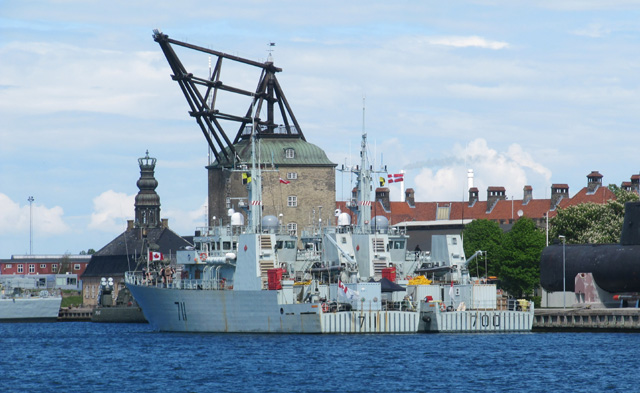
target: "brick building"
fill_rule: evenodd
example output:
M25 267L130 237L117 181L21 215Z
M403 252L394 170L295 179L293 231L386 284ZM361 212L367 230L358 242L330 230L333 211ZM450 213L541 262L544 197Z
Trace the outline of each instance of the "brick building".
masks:
M261 158L263 199L262 201L263 215L272 215L278 217L281 224L292 233L299 235L304 227L310 225L312 220L322 218L325 222L333 217L335 206L335 164L330 161L322 149L304 140L302 134L292 135L267 134L260 137L258 150ZM245 213L248 203L247 176L251 168L215 162L208 169L208 187L209 221L210 225L218 225L221 220L224 225L229 223L229 209ZM244 139L233 146L243 162L250 162L251 151L249 139Z
M508 199L505 188L500 186L487 187L486 200L481 200L479 190L475 187L469 187L468 201L415 202L414 190L410 188L405 191L405 202L389 201L389 189L385 187L376 189L376 202L371 213L375 216L386 216L392 225L405 225L410 235L409 250L419 245L422 250L430 250L430 237L434 234L459 233L466 224L477 219L487 219L497 222L504 230L508 230L519 217L523 216L533 219L539 227L545 228L548 214L549 218L556 216L558 206L563 208L589 202L602 204L616 197L602 182L603 177L597 170L587 174L587 185L570 197L568 184L552 184L550 198L534 199L532 186L524 186L521 198ZM631 182L623 182L623 188L637 191L640 175L634 175ZM343 211L349 212L345 202L337 202L337 207Z
M0 280L4 277L11 275L18 275L30 280L29 282L37 283L37 288L54 288L74 290L81 290L83 283L79 278L87 268L91 255L75 255L66 254L62 255L12 255L10 259L0 259Z

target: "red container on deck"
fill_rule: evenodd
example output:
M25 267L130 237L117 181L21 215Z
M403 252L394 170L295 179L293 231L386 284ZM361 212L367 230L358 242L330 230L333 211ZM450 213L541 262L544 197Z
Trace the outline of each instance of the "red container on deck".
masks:
M280 268L276 268L274 269L270 269L267 271L268 275L268 289L271 290L278 290L282 288L282 287L281 283L283 274L285 270L286 269Z
M386 268L383 268L382 271L382 277L394 282L396 281L396 268L394 267L390 267Z

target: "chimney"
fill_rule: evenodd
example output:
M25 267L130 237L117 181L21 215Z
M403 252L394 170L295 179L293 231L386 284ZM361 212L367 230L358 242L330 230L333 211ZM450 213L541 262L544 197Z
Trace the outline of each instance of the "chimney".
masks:
M477 187L471 187L473 188L469 188L469 207L471 207L478 201L478 197L479 191Z
M132 230L134 227L134 221L132 220L127 220L127 231Z
M552 184L551 189L551 197L550 210L554 210L560 203L563 198L568 198L569 194L569 186L566 184Z
M168 219L166 218L162 219L161 220L162 228L169 228L168 221Z
M415 207L414 193L414 189L412 188L408 188L405 192L405 199L407 203L410 207Z
M383 187L379 188L376 188L375 195L376 202L380 202L385 210L385 211L389 212L390 210L389 192L389 188Z
M602 178L603 176L597 171L592 171L588 176L587 174L588 182L587 189L588 189L587 193L589 194L593 194L602 184Z
M491 212L495 205L499 200L506 200L506 191L504 187L490 186L487 190L487 213Z
M523 191L523 205L527 205L530 200L532 200L532 186L528 185L525 185Z

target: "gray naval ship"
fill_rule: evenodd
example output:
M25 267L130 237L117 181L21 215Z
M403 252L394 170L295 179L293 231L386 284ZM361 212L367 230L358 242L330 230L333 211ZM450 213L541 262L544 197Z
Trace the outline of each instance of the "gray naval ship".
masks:
M60 293L55 293L45 287L41 287L39 282L40 278L35 278L28 276L12 276L5 277L0 276L0 322L52 322L57 320L62 299Z
M255 156L255 134L252 135L252 160L250 164L252 181L248 184L250 209L246 226L242 213L231 212L231 226L200 228L196 233L193 249L177 251L175 273L169 280L162 280L152 271L131 271L126 273L125 282L152 327L158 331L187 332L316 333L378 333L530 331L533 320L533 304L526 303L502 310L497 303L496 286L477 282L469 277L461 239L458 235L434 236L432 253L407 252L407 236L401 228L389 227L385 217L371 218L371 195L372 171L367 159L366 135L363 131L360 166L350 169L357 177L357 199L350 204L357 214L357 224L351 225L348 214L336 211L337 225L318 228L303 233L304 250L297 250L298 239L281 230L276 216L261 217L261 178ZM421 280L408 279L421 274Z

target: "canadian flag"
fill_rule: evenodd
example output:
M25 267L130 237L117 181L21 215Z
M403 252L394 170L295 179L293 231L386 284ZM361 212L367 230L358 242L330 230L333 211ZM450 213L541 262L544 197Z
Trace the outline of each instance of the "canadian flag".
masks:
M401 182L403 182L403 178L404 174L402 173L398 173L400 174L388 174L388 183Z
M290 182L290 181L282 179L283 178L279 178L280 183L287 184L291 183Z
M160 261L164 259L162 253L158 252L149 251L149 261Z
M349 300L359 299L359 293L356 291L352 290L348 288L339 280L338 283L338 293L339 297L342 296Z

